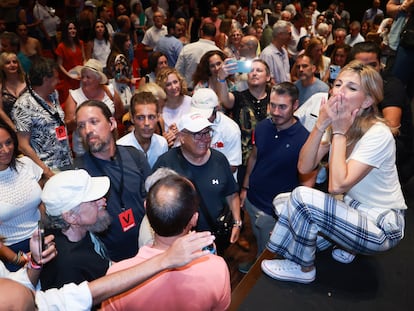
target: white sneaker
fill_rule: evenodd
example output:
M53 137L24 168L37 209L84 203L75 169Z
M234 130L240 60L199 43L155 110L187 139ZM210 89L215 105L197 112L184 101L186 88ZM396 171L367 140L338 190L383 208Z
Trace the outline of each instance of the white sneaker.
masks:
M342 263L347 264L351 263L355 258L356 257L355 255L340 248L336 248L336 246L332 251L332 255L333 259L337 261Z
M275 279L286 281L290 281L302 283L309 283L315 280L316 272L316 268L308 272L304 272L301 270L301 266L289 260L285 259L283 260L277 259L275 260L263 260L261 263L261 267L263 271L269 276Z

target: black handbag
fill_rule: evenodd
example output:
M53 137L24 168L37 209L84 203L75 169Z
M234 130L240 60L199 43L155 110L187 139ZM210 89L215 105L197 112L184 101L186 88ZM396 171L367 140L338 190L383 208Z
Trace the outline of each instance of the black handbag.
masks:
M230 238L234 222L233 216L231 211L228 205L227 204L223 204L223 209L220 215L217 217L215 226L215 230L214 234L217 236L222 236Z

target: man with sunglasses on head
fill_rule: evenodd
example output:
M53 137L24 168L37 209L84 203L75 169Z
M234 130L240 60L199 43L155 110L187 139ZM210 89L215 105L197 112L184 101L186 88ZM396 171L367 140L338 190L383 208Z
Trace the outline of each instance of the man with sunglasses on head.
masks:
M192 112L191 114L184 115L178 124L179 134L178 138L181 144L179 147L173 148L166 153L160 156L154 166L153 171L160 167L167 167L186 177L192 181L196 188L200 199L200 216L196 228L197 231L209 230L214 230L215 221L223 210L223 203L228 205L232 213L234 221L230 238L229 240L221 241L218 237L216 241L218 254L222 254L228 244L236 242L239 236L242 223L240 215L240 206L238 192L238 187L234 179L228 162L225 156L221 153L211 148L212 132L212 128L213 124L200 114Z

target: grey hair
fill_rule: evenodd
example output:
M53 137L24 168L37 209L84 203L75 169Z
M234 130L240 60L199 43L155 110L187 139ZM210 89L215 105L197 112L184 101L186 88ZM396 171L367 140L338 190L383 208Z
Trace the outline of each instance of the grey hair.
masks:
M70 226L70 224L64 219L63 214L58 215L56 216L48 215L46 211L45 227L47 228L54 229L67 230ZM67 212L76 214L80 212L80 205L76 206Z
M289 22L284 20L279 20L274 24L273 29L272 36L275 37L279 34L285 31L286 31L287 28L290 27L292 28L292 23Z
M160 167L162 168L159 168L153 173L149 176L147 178L145 181L145 189L148 193L150 189L157 181L158 181L168 176L176 175L180 175L177 172L169 168L165 167Z

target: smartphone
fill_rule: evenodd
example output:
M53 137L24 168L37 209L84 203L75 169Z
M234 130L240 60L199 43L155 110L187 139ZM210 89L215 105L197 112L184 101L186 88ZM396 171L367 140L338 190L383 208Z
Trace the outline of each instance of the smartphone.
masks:
M211 244L207 246L202 249L204 252L204 250L208 250L211 254L215 254L217 253L216 250L214 243Z
M336 79L338 75L341 70L341 67L337 65L330 65L329 69L330 71L330 76L329 78L333 80L335 80Z
M252 65L252 61L248 60L244 60L244 61L239 60L238 62L237 60L237 72L242 73L250 73L251 71Z
M46 248L44 240L45 232L43 223L40 221L38 221L38 228L39 246L39 254L41 255L43 251Z

